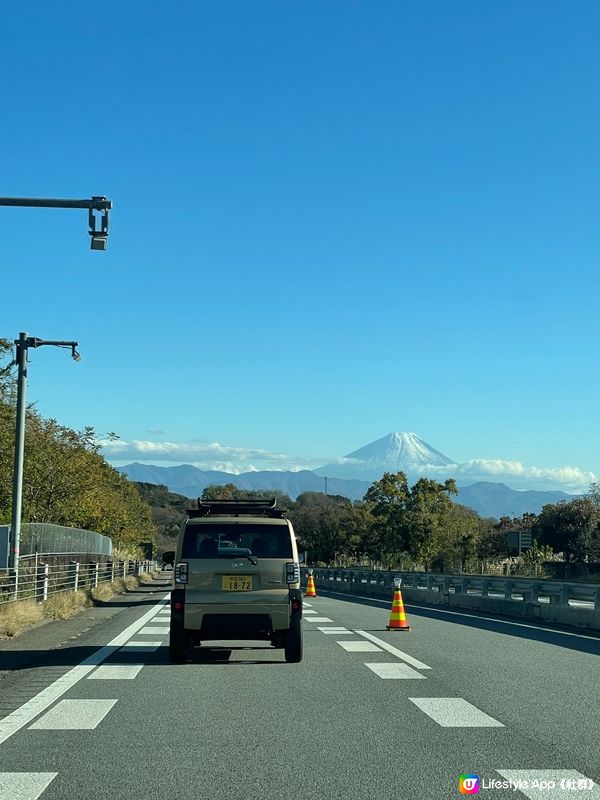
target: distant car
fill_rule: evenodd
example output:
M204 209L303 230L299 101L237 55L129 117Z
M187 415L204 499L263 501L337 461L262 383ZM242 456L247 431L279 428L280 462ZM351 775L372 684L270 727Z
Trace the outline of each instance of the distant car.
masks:
M187 653L193 646L212 640L267 640L276 648L283 648L286 662L299 662L302 658L302 596L300 588L299 556L292 524L272 501L199 501L197 509L190 510L183 524L175 552L168 554L175 563L174 586L171 596L170 659L177 664L184 661Z

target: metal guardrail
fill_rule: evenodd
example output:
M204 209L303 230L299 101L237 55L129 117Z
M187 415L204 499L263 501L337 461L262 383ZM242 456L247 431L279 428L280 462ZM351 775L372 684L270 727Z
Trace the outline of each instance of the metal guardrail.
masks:
M377 587L380 592L393 591L393 579L401 576L403 588L432 591L448 595L472 595L510 601L521 601L535 604L546 603L565 608L589 609L600 612L600 585L590 583L504 578L413 572L389 572L370 570L343 568L330 569L326 568L312 568L315 580L325 589L345 584L345 590L359 593L361 587ZM302 574L307 575L307 568L302 568Z
M110 582L128 575L138 575L145 572L150 572L157 567L155 561L138 561L128 560L85 563L74 561L64 564L51 565L44 563L27 566L20 566L17 577L14 572L0 573L0 608L6 604L20 600L30 599L41 602L58 593L76 591L80 589L92 589L104 582Z

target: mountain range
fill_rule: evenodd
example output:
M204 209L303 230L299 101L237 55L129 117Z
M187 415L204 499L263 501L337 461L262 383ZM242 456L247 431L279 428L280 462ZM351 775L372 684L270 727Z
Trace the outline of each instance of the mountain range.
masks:
M347 497L354 500L362 499L371 484L385 473L403 471L411 484L424 475L442 480L448 477L456 477L460 492L455 501L474 509L483 517L519 516L526 512L538 513L544 505L569 499L573 496L561 491L515 490L502 483L480 480L461 486L459 465L412 432L394 432L364 446L335 461L313 470L287 471L254 471L237 474L221 471L203 470L189 464L167 467L143 464L136 462L119 468L130 480L167 486L170 491L192 498L198 497L207 485L231 483L243 490L276 490L287 494L293 499L304 492L324 492Z

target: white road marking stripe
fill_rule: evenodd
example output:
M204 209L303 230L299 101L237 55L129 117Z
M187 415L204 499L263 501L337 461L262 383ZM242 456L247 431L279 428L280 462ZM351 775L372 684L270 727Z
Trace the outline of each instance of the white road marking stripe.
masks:
M502 777L518 785L519 781L527 782L527 788L524 788L524 784L519 785L518 791L530 800L549 800L549 798L566 798L575 796L589 798L593 800L600 798L600 787L590 779L575 770L560 770L496 770ZM533 781L542 782L553 782L556 786L552 789L532 786ZM578 781L587 781L586 788L578 785Z
M315 615L319 612L314 611L316 610L308 609L303 609L303 614L306 615Z
M101 665L90 675L88 675L88 680L100 679L117 680L130 680L135 678L143 667L143 664L134 664L130 665L118 664Z
M394 655L417 669L430 669L432 668L422 662L373 635L365 631L360 630L356 630L355 633L364 637L377 644L378 646Z
M305 621L310 622L332 622L332 620L327 617L317 616L315 617L305 617Z
M107 645L94 652L80 664L74 667L16 710L0 720L0 744L26 725L58 699L96 667L111 655L142 627L153 618L169 599L168 593L162 601L153 607L118 635Z
M490 617L453 610L446 606L425 606L417 602L409 601L404 604L408 607L421 608L427 611L437 611L440 613L456 615L478 620L484 620L501 624L528 628L548 632L557 632L566 636L571 636L598 641L597 637L550 627L552 624L549 619L547 627L509 620L502 617ZM327 594L338 595L345 598L351 597L353 599L366 600L372 603L378 603L382 606L389 608L390 602L378 598L356 595L350 595L347 593L327 590Z
M164 643L161 641L145 641L141 640L139 641L134 641L126 642L123 646L123 652L154 652Z
M415 705L442 727L504 727L504 725L486 714L462 698L458 697L446 697L424 698L409 698Z
M42 730L82 730L95 729L101 721L116 703L117 699L77 699L75 700L61 700L51 709L39 719L29 726L29 730L33 729Z
M165 634L169 633L170 626L162 627L164 626L146 626L139 631L137 635L156 635Z
M0 772L0 800L37 800L42 793L57 775L59 773L53 772Z
M312 604L311 604L304 602L303 605L304 608L312 608Z
M369 642L355 641L342 640L337 642L342 648L349 652L381 652L381 650L373 644Z
M391 662L381 663L367 662L365 665L383 679L426 679L426 677L406 664Z
M353 634L354 632L347 629L343 627L318 627L318 630L326 634Z

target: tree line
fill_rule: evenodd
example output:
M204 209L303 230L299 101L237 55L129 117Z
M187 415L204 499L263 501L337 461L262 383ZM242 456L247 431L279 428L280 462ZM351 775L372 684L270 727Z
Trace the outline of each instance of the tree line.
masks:
M308 551L310 563L326 565L376 564L389 568L420 566L431 571L473 571L483 561L497 561L515 554L508 546L507 532L522 530L531 532L534 546L523 554L524 562L537 565L559 554L566 562L583 564L600 560L600 484L592 484L587 496L544 506L539 514L525 514L520 517L483 518L474 511L451 499L460 492L453 479L442 482L423 477L410 487L404 472L385 474L370 486L362 501L352 501L344 497L313 492L302 493L295 502L281 492L252 492L237 489L234 484L207 486L201 495L205 499L246 499L276 497L280 507L287 508L301 548Z

